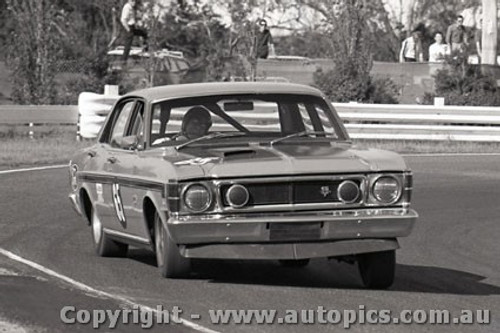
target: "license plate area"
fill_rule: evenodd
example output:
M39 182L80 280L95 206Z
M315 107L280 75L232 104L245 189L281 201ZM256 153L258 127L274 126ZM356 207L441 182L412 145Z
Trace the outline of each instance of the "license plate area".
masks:
M270 241L302 241L319 240L321 234L322 222L309 222L305 223L300 222L300 223L269 223L270 237Z

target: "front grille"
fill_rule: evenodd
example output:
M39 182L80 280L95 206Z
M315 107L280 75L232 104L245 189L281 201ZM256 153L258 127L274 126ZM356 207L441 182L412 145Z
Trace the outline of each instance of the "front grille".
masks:
M327 180L306 180L282 182L268 182L242 183L247 188L250 197L247 206L278 205L295 204L335 203L341 203L337 194L337 189L344 179L329 179ZM230 206L226 199L226 194L231 184L223 184L220 189L223 207ZM359 186L361 186L361 179L350 179ZM363 199L360 195L354 203L358 203Z

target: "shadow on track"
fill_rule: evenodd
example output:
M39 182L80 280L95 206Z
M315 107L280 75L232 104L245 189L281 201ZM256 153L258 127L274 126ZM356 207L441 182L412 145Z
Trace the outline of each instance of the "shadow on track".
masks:
M208 260L193 260L193 279L207 280L211 283L221 283L299 287L314 288L363 289L361 284L356 265L351 265L333 260L315 259L305 268L292 268L280 266L277 261ZM500 287L483 282L487 277L461 271L437 267L397 264L395 282L389 290L396 291L425 293L463 295L500 295ZM129 252L129 258L148 265L156 267L155 255L148 251L134 249Z

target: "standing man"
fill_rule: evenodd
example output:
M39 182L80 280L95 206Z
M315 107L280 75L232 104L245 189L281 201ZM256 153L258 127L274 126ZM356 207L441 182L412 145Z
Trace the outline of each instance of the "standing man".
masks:
M423 62L423 53L422 44L420 38L420 32L417 30L413 30L410 37L407 38L403 41L401 49L399 58L401 63L406 62Z
M126 62L128 58L133 41L134 36L140 36L143 40L143 46L146 51L147 49L147 41L148 35L146 30L138 25L137 10L138 5L137 0L128 0L124 6L122 10L121 17L121 22L126 32L126 38L123 56L123 61Z
M449 26L447 30L446 38L446 42L450 47L452 52L465 52L468 42L468 38L466 29L463 24L464 18L461 14L457 18L456 23Z
M271 33L267 27L267 21L264 19L260 19L258 22L259 33L257 34L255 50L256 48L256 59L267 59L270 52L274 56L274 47Z

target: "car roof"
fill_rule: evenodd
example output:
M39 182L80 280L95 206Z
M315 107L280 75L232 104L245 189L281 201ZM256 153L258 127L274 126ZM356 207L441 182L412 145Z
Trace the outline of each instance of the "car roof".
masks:
M123 97L140 97L152 102L177 98L209 96L213 95L236 94L299 94L313 95L321 97L324 95L319 90L309 86L304 85L287 83L265 82L212 82L210 83L197 83L159 86L135 91L128 93Z

